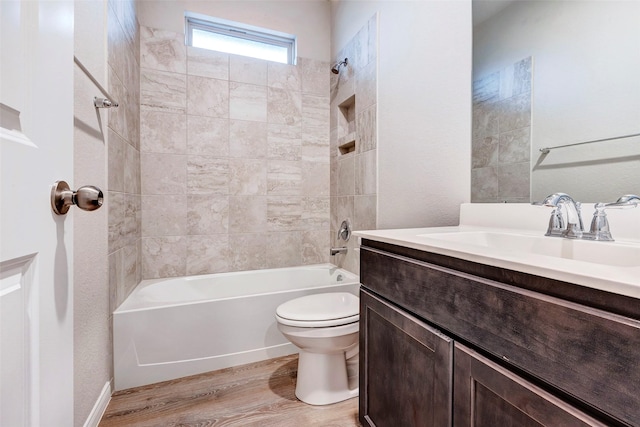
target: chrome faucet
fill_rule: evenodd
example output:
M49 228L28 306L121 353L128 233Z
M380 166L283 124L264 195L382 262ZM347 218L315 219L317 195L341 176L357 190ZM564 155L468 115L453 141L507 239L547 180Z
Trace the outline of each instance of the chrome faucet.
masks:
M610 232L609 225L605 210L609 208L618 208L620 209L636 207L640 204L640 197L632 194L621 196L616 202L610 203L596 203L594 206L595 210L589 232L584 234L583 238L591 240L604 241L614 241L614 240Z
M555 193L546 197L540 204L546 206L555 208L551 216L548 229L545 236L554 236L577 239L582 238L584 228L580 211L580 203L576 202L567 193ZM565 227L560 210L564 206L566 213L566 225Z
M330 251L330 255L333 256L334 256L341 253L346 253L348 249L346 246L345 247L331 248Z

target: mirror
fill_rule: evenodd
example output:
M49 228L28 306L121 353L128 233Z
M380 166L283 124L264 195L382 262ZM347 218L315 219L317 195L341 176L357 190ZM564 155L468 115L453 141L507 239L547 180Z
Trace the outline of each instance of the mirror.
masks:
M474 31L473 62L474 97L473 104L472 177L472 202L521 202L538 201L555 192L564 192L583 202L614 201L623 194L640 194L640 136L619 138L640 133L640 1L617 1L473 0ZM553 147L546 154L539 150L546 147Z

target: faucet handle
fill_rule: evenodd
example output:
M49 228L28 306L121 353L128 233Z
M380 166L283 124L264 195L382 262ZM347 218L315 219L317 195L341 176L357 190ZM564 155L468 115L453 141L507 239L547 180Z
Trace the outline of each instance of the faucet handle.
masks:
M614 241L610 231L608 220L606 214L605 209L612 206L607 206L612 204L597 203L594 205L595 211L591 222L590 231L583 236L585 239L601 241Z
M551 214L547 231L544 236L561 236L565 229L564 220L560 211L558 208L554 208Z
M604 208L628 208L637 207L640 203L640 197L632 194L621 196L616 202L604 204Z

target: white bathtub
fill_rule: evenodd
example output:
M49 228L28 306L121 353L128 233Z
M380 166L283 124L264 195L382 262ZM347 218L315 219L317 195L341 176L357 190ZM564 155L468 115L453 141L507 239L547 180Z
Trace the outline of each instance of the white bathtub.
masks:
M290 299L314 293L346 291L358 295L359 283L358 276L329 264L310 266L228 273L142 281L113 314L114 356L114 369L115 389L119 390L286 355L296 353L297 349L284 338L277 328L274 315L277 306Z

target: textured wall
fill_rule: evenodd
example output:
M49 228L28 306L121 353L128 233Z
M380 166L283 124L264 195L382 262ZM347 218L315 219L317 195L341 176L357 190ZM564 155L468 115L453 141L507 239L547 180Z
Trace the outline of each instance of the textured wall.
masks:
M469 201L470 194L471 76L471 0L456 1L341 1L331 2L334 44L331 50L335 56L340 49L342 40L350 40L376 11L378 18L377 42L378 65L376 79L377 111L377 228L399 228L453 225L458 223L460 203Z
M329 63L300 57L297 65L286 65L184 46L183 35L164 30L142 27L141 34L141 103L142 230L143 278L152 278L281 267L328 262L329 227Z
M473 124L472 147L471 202L503 202L526 203L530 201L531 110L532 58L529 57L501 70L494 72L475 81L473 85Z
M110 330L110 305L107 258L108 200L100 210L88 212L73 207L69 213L74 219L74 257L73 261L74 335L73 385L74 393L74 425L82 426L87 419L104 386L112 377L112 368ZM100 125L107 120L108 114L106 110L96 110L93 104L93 96L102 96L94 84L79 67L74 66L74 177L63 177L73 189L86 185L94 185L106 191L107 187L106 159L107 155L107 130ZM103 86L107 87L106 58L106 28L96 29L95 22L105 22L105 2L75 2L74 54Z

